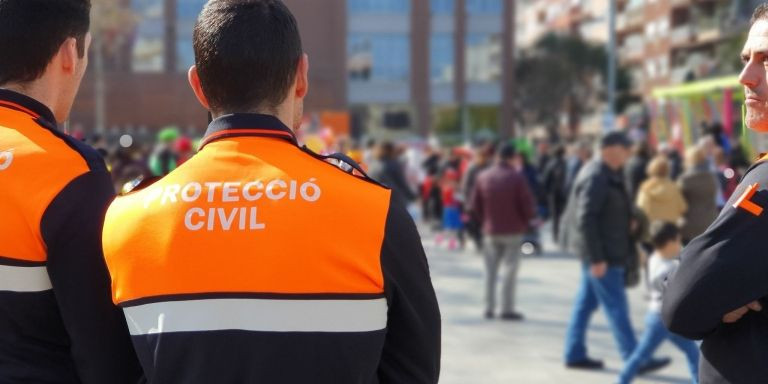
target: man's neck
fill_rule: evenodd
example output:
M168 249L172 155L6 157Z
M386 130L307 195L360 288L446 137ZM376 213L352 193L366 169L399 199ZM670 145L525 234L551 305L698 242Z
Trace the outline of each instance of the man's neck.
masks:
M52 112L54 111L55 99L55 95L46 91L49 87L42 86L37 80L36 82L23 84L17 83L8 83L1 86L0 87L1 88L18 93L33 99L44 105Z
M293 120L289 113L287 113L280 108L276 110L255 109L251 111L227 112L212 112L212 117L214 120L220 117L236 113L240 113L259 114L273 116L279 120L287 127L293 131L297 130L296 129L292 120Z

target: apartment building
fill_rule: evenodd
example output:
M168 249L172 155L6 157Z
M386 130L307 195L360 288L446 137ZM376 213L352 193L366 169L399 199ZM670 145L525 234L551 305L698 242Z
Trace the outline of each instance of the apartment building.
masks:
M756 0L618 0L617 32L621 65L630 71L638 96L648 97L654 88L682 83L712 77L734 74L738 69L738 46L743 43L743 34L748 30L748 21L752 11L762 1Z
M372 134L384 137L423 136L436 131L448 135L461 134L461 121L466 121L473 131L488 130L501 135L509 135L513 132L512 105L514 29L515 0L284 0L298 19L305 48L310 57L311 88L306 107L307 115L311 117L330 111L349 113L351 133L357 136ZM206 113L197 104L186 83L186 72L193 63L192 31L196 18L207 0L121 0L136 16L137 23L126 36L107 49L106 85L107 127L113 131L152 131L163 126L174 125L192 132L201 132L206 124ZM94 125L94 77L91 72L86 79L72 115L72 124L89 128Z

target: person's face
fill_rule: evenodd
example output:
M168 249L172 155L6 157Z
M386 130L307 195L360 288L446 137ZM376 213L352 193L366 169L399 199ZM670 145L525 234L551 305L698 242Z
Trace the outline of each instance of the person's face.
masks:
M663 256L667 258L676 258L681 252L683 247L682 243L682 239L679 237L674 240L667 243L664 248L660 250Z
M605 148L602 151L603 160L610 168L614 170L618 170L624 167L630 156L630 150L624 146L618 145Z
M745 102L747 111L746 118L746 124L749 128L761 132L768 132L768 21L759 20L751 28L745 45L741 54L744 67L739 79L745 90Z

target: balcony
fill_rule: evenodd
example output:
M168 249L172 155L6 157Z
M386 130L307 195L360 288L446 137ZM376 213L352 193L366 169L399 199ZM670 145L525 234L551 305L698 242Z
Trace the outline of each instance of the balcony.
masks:
M642 60L644 56L645 52L645 48L643 44L634 44L621 47L619 52L620 58L623 62L636 62Z
M686 78L692 69L686 66L681 67L676 67L671 70L670 75L670 82L673 84L680 84L684 83Z
M645 17L643 9L640 8L638 9L629 10L623 14L626 18L625 29L642 28L644 27Z
M616 28L619 33L626 33L643 30L644 26L645 18L644 8L639 7L625 9L627 10L618 14L616 20Z
M680 46L687 45L695 41L696 35L696 29L691 25L683 25L673 29L670 33L669 38L670 44L673 46Z
M622 13L622 14L617 15L616 20L616 27L617 31L622 31L626 29L627 23L627 19L626 15Z
M718 41L722 36L723 18L716 16L715 17L705 18L700 18L697 22L697 29L696 33L698 42L703 43Z

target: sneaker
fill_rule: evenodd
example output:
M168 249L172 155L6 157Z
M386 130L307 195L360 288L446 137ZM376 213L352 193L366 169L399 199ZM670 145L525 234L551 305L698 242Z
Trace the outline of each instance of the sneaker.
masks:
M514 312L511 313L506 313L501 315L501 319L503 320L512 321L523 321L525 316L520 313Z
M566 367L569 369L592 370L601 370L605 367L603 361L587 358L577 362L572 362L566 363Z
M490 319L494 319L495 315L493 311L486 311L484 315L485 319L492 320Z
M667 357L662 358L651 358L644 364L638 368L638 375L642 375L656 371L661 369L669 365L672 360Z

